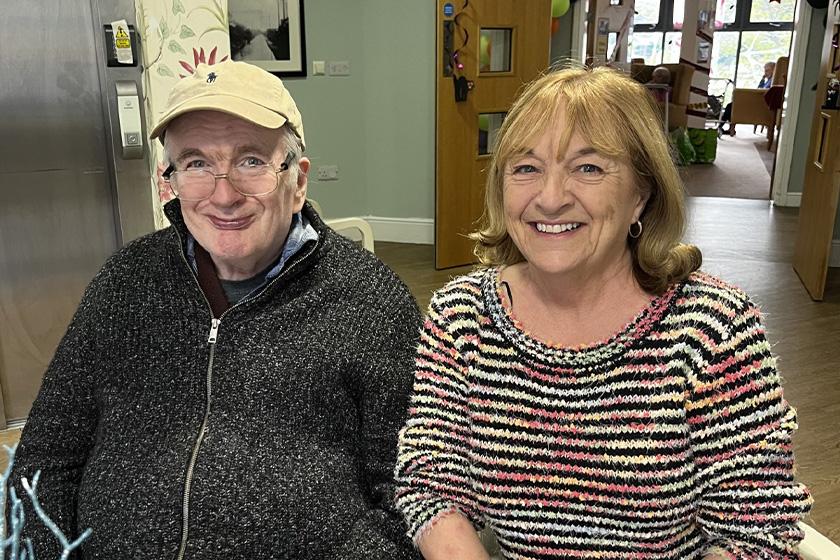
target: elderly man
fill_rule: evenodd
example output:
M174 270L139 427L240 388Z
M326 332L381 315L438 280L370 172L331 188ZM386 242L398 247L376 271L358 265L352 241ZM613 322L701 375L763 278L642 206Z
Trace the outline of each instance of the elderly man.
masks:
M403 283L375 257L329 229L305 201L309 160L303 156L304 132L298 108L279 78L241 61L212 66L203 65L173 88L168 108L151 135L162 139L170 166L162 176L177 197L165 206L171 227L136 240L110 258L88 287L78 310L49 367L23 433L12 478L21 494L20 480L42 469L39 492L45 510L71 538L90 527L94 532L82 546L81 557L92 559L402 559L416 556L398 516L392 511L392 480L397 432L404 420L419 322L418 308ZM26 526L39 558L57 558L57 542L29 511Z

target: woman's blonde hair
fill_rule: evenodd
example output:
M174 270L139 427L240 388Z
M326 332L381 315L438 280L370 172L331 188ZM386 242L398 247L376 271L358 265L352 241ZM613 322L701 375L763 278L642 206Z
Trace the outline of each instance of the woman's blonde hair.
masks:
M637 188L649 197L640 217L644 229L638 238L628 237L636 280L648 293L661 294L670 285L685 279L701 265L701 252L694 246L679 243L685 229L685 214L683 186L672 157L669 142L664 133L658 107L644 86L616 70L605 67L593 68L567 68L547 73L527 86L512 106L500 128L487 177L484 213L479 223L479 229L470 236L476 241L475 253L482 264L490 266L510 265L525 260L506 230L503 197L505 172L511 160L527 152L555 121L560 107L564 108L566 128L561 131L560 146L564 152L572 133L579 132L601 155L625 161L633 171Z

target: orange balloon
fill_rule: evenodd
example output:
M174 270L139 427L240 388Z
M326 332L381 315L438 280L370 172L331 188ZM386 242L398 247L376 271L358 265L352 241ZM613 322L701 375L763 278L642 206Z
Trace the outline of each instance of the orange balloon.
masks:
M558 17L556 18L552 18L551 27L551 35L555 34L558 30L560 25L560 18Z

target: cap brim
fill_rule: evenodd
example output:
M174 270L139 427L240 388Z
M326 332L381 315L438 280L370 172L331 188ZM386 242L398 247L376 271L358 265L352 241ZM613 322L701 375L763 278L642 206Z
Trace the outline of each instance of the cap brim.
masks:
M172 109L162 117L150 134L151 139L158 138L172 121L179 116L191 112L203 110L216 111L226 113L269 129L278 129L286 123L287 119L278 113L262 106L240 98L227 95L207 95L186 102Z

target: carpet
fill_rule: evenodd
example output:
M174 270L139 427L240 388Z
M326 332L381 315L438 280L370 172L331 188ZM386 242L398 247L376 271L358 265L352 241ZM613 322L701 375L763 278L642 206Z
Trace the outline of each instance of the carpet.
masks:
M685 185L688 196L740 198L768 200L770 190L770 181L776 146L774 141L774 151L767 151L766 133L753 133L753 125L737 125L736 136L723 135L718 140L715 162L708 164L696 164L679 168Z

